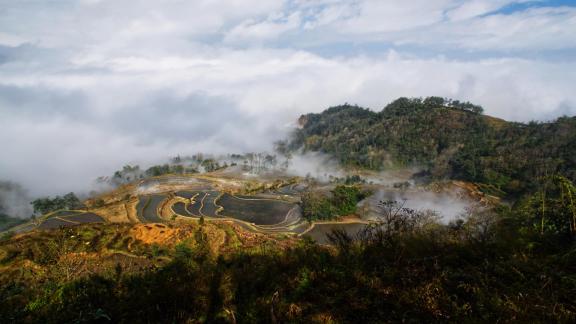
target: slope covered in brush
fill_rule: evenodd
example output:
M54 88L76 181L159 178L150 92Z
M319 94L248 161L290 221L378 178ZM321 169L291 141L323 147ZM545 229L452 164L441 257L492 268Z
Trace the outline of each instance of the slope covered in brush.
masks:
M378 170L392 167L416 165L425 167L431 177L459 179L483 184L497 192L512 194L526 192L537 186L536 180L547 174L560 173L572 179L576 179L576 118L562 117L552 122L536 123L523 123L509 122L482 114L482 108L473 104L447 100L437 97L422 99L400 98L388 105L379 113L358 106L344 105L330 108L319 114L302 115L299 120L300 127L291 137L288 147L293 150L301 148L305 151L318 151L331 154L340 160L344 165Z

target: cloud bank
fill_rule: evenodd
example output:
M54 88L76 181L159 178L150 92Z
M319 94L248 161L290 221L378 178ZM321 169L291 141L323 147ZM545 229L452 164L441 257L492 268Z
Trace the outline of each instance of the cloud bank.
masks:
M397 97L440 95L483 105L487 114L518 121L543 120L576 113L576 37L576 7L543 1L484 1L480 0L384 1L297 0L287 1L226 0L176 1L131 0L127 1L97 0L44 2L26 1L2 1L0 20L0 178L20 182L34 195L63 193L74 190L85 190L96 176L108 174L126 163L155 163L177 154L238 152L270 149L273 141L285 137L300 114L319 111L346 101L379 110Z

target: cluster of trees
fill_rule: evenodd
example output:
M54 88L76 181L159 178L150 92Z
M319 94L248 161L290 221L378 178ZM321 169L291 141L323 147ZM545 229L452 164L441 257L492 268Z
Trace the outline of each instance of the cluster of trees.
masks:
M196 168L188 167L179 164L173 165L175 164L165 164L161 165L154 165L148 168L144 173L145 177L151 177L164 175L169 174L180 174L178 175L185 174L198 173L198 170Z
M423 99L400 98L391 103L378 113L356 106L347 105L330 108L320 114L305 114L299 120L302 127L295 131L287 147L291 150L319 151L333 155L345 165L378 170L383 168L416 165L426 167L426 176L437 179L446 178L459 179L484 184L484 188L503 195L519 195L537 190L540 185L539 179L548 174L563 174L572 180L576 179L576 118L563 117L553 122L524 124L508 122L480 114L481 109L472 104L435 97Z
M48 197L42 198L37 199L31 202L34 209L34 213L42 215L54 211L62 209L80 209L85 207L72 191L69 193L62 196L56 196L53 198Z
M144 170L138 165L126 165L120 170L115 171L112 177L98 177L97 183L108 183L112 185L117 186L148 177L160 176L170 174L182 175L203 172L212 172L229 166L242 165L243 170L255 174L259 174L264 171L274 170L278 168L286 168L288 164L288 158L280 163L277 155L265 153L250 153L241 154L230 154L226 156L216 157L209 155L200 153L190 156L178 156L171 158L169 163L154 165Z
M417 98L412 99L413 103L422 105L428 108L435 108L448 107L455 108L460 110L467 111L479 114L483 113L484 110L481 106L473 104L467 101L466 102L462 102L458 100L454 100L449 98L445 98L434 96L423 99Z
M280 161L276 154L271 154L263 152L250 152L242 155L234 154L231 156L233 160L242 165L242 169L253 174L259 174L263 172L268 171L285 168L287 167L287 159L283 162Z
M163 164L159 165L154 165L144 170L141 169L139 165L125 165L122 170L117 170L109 180L109 182L114 185L119 185L129 183L133 181L150 177L168 174L182 174L197 173L198 171L196 167L189 166L187 167L181 164ZM104 178L100 178L99 181L107 181L108 179ZM206 164L212 166L212 164L208 163ZM171 160L174 161L176 157Z
M341 216L353 214L356 210L356 206L360 201L368 196L369 192L363 191L357 186L338 185L328 194L311 189L303 194L301 200L301 204L303 217L310 222L318 220L331 220Z
M110 183L117 186L123 184L131 182L138 179L142 179L144 176L143 170L141 170L139 165L125 165L122 170L118 170L114 172L114 174L110 180ZM107 181L103 177L99 179L100 182Z

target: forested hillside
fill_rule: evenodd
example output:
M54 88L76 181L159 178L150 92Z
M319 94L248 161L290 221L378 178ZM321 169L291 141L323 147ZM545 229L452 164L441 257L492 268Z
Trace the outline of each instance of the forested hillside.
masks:
M494 193L513 195L534 190L539 185L538 180L548 175L561 174L571 179L576 179L576 117L563 117L551 122L533 122L526 124L506 121L482 114L482 108L476 105L434 97L423 99L400 98L391 103L378 113L358 106L344 105L330 108L319 114L302 115L299 120L301 128L295 131L287 147L292 150L318 151L335 155L344 165L379 170L389 168L415 165L424 167L429 177L459 179L479 183Z

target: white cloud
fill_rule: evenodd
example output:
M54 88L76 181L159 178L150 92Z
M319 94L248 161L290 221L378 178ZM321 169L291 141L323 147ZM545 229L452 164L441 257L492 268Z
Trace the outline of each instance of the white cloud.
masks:
M336 42L360 43L367 42L381 42L398 45L418 45L435 49L504 51L515 50L554 50L567 48L572 49L576 46L576 38L572 37L576 32L576 7L534 7L505 14L497 13L499 9L511 4L526 2L526 0L477 0L389 1L364 0L360 1L333 1L312 6L308 1L292 10L301 16L304 23L299 26L291 24L271 24L266 22L259 24L248 23L248 26L254 26L254 32L242 24L238 29L254 36L259 34L275 36L280 40L301 44L321 46ZM304 44L298 37L282 38L282 33L290 31L293 35L296 30L300 31L302 37L307 40Z
M279 0L260 1L256 0L209 0L191 1L169 0L162 1L150 0L128 0L124 1L106 0L78 3L72 0L63 0L56 3L33 2L23 1L17 4L7 5L0 20L0 29L6 33L26 40L31 43L37 43L49 47L91 47L91 45L124 46L129 47L134 43L138 44L149 39L160 40L156 37L194 37L217 32L222 28L248 18L267 14L274 10L278 10L285 4Z
M300 12L295 12L285 16L272 15L263 21L257 21L250 19L238 25L228 32L224 39L225 43L233 43L268 40L273 39L286 32L298 28L301 23Z
M548 50L571 49L576 48L576 38L572 36L576 34L576 8L537 8L511 14L496 14L462 21L450 22L431 27L427 32L420 34L411 34L402 39L397 39L397 43L411 43L429 45L448 45L461 48L476 50Z
M266 149L276 140L286 135L290 126L301 113L314 112L345 102L356 103L378 110L397 97L439 95L481 104L489 114L513 120L549 119L564 113L576 114L576 95L572 88L576 81L576 63L572 60L522 59L507 51L569 49L574 46L574 8L544 8L524 10L510 14L485 14L510 2L477 0L389 1L298 0L290 1L169 1L137 0L123 1L102 0L98 1L60 1L49 6L41 2L22 1L5 6L0 22L0 130L2 156L0 160L0 179L19 180L35 193L60 193L84 188L96 176L108 174L127 162L160 162L174 154L193 154L199 151L226 152ZM394 48L395 44L415 44L426 50L454 52L461 48L476 54L467 59L436 57L396 49L358 54L321 56L303 48L300 44L327 49L342 42L359 44L373 42ZM497 51L491 58L481 55L483 50Z
M458 21L480 16L494 11L508 4L522 1L498 0L473 0L464 2L457 6L453 9L447 12L447 17L452 21Z

